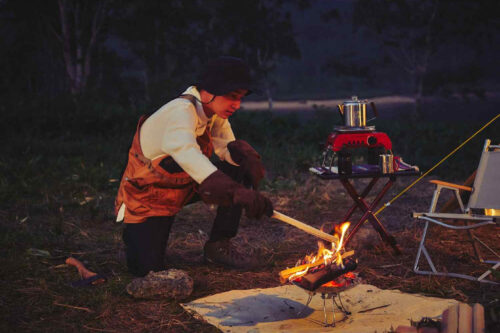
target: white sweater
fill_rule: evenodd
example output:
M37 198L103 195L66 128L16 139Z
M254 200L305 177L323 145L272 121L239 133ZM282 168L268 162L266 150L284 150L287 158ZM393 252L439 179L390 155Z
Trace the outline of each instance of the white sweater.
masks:
M185 171L198 183L202 182L217 169L201 151L196 138L204 133L207 126L211 135L215 153L220 159L232 164L237 165L232 159L227 148L227 143L236 140L229 121L215 115L208 119L200 102L196 102L196 109L191 102L185 99L177 98L164 105L147 119L141 127L140 136L141 148L145 157L152 160L171 156L179 165ZM194 96L200 101L200 94L196 87L191 86L182 94L189 94Z

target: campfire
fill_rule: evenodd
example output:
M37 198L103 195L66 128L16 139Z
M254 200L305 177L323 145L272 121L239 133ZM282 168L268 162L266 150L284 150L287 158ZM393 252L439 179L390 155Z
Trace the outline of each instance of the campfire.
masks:
M344 248L344 237L350 224L349 222L345 222L335 228L334 241L326 245L324 241L318 241L318 250L316 254L307 255L302 259L297 262L295 267L284 270L280 272L280 282L285 283L290 282L300 287L309 291L315 291L322 289L338 292L352 285L357 277L352 271L356 269L357 263L354 259L350 258L355 252L351 251L346 252Z

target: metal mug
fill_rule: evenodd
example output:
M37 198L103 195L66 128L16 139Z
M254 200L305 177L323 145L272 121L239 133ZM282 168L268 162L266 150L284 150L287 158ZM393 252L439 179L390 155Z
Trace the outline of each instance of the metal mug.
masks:
M393 155L391 154L383 154L379 155L379 168L381 173L384 174L389 174L394 173L394 164Z

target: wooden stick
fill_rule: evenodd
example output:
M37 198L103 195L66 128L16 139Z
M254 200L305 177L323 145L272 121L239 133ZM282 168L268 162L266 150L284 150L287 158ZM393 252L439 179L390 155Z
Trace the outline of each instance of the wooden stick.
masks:
M318 261L312 264L306 264L298 266L297 266L287 269L284 270L279 273L281 283L286 283L291 275L304 270L309 267L309 268L313 268L322 264L324 264L324 260L318 260ZM342 259L346 258L353 255L355 251L351 250L353 251L346 252L342 255Z
M307 233L327 241L331 243L335 243L339 240L337 236L334 236L324 232L311 226L299 221L292 218L276 211L274 211L271 217L278 220L289 224Z
M387 304L379 306L371 308L370 308L356 312L359 313L364 313L374 310L387 307L391 305L392 304Z
M93 328L86 325L83 325L84 328L94 331L103 332L116 332L116 330L108 329L103 329Z
M60 303L56 302L53 302L54 305L59 306L60 306L73 309L82 310L91 313L95 312L94 311L88 308L84 307L75 306L67 304Z

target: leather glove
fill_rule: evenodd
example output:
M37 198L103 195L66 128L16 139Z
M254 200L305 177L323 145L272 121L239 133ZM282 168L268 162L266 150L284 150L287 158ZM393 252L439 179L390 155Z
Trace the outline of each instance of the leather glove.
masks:
M243 188L237 188L234 194L233 201L236 204L242 205L245 209L246 216L250 218L260 219L263 215L272 216L273 212L273 205L269 199L258 192L254 190Z
M256 191L255 190L247 189L242 185L233 180L221 171L217 170L205 179L199 186L198 192L201 198L205 203L226 206L234 205L234 204L243 206L247 217L260 219L264 214L270 216L273 214L273 207L270 200Z
M244 186L231 179L231 178L219 170L217 170L208 176L199 186L198 191L201 198L204 202L210 204L214 204L224 206L229 206L233 204L233 200L234 192L237 188L244 188Z
M257 189L260 181L261 181L265 174L265 170L262 164L260 155L244 140L236 140L228 143L227 147L229 151L234 162L235 162L241 166L247 179L252 185L254 189Z

